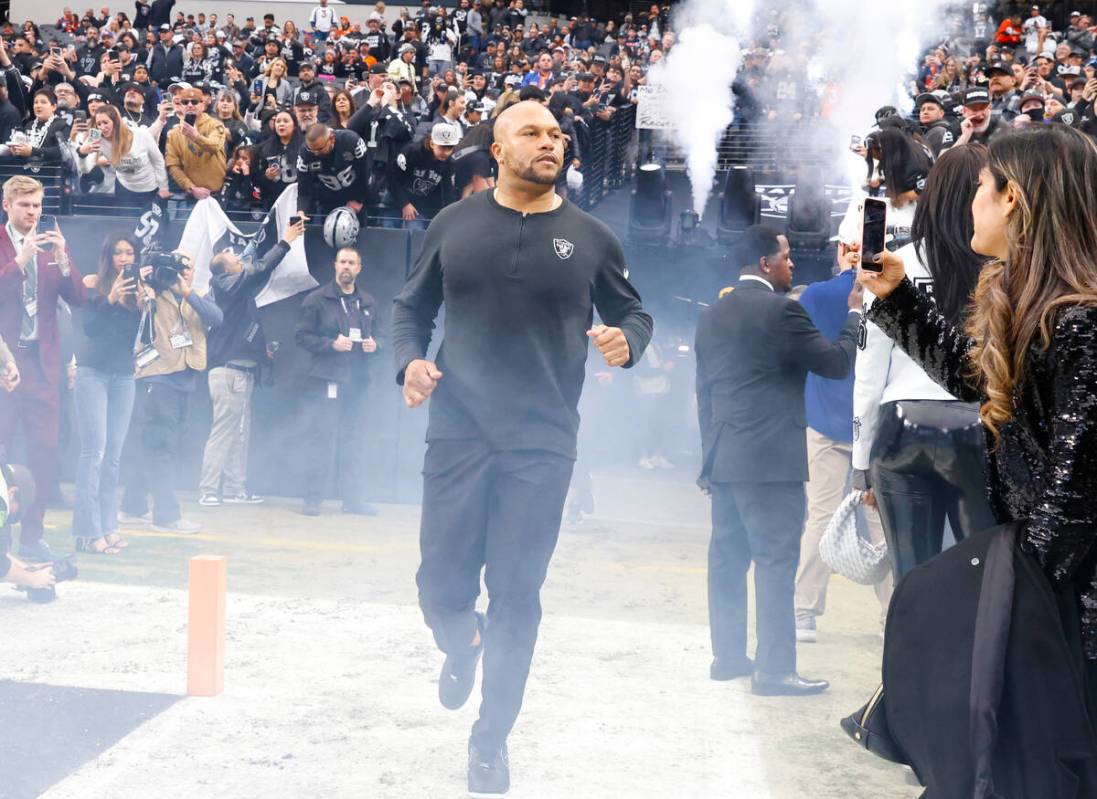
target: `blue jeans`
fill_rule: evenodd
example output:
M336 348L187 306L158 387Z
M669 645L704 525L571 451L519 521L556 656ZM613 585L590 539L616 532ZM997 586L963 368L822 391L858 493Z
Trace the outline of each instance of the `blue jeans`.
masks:
M80 453L77 466L75 503L72 533L75 537L93 540L117 531L117 494L120 456L127 433L134 403L135 387L133 375L104 372L85 366L78 366L74 394L80 442Z

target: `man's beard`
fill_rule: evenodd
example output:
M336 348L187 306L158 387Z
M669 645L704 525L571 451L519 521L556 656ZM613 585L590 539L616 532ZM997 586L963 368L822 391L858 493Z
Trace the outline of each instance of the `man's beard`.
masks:
M558 167L550 177L536 171L536 161L530 163L522 168L513 170L518 177L529 182L541 185L555 185L560 171Z
M130 103L126 102L128 103L124 103L124 107L127 112L134 114L139 114L143 112L143 104L138 104Z
M989 116L982 122L977 124L973 123L973 133L984 133L989 127L991 121L991 117Z
M338 273L337 279L341 286L346 286L354 284L354 274L348 271L343 271Z

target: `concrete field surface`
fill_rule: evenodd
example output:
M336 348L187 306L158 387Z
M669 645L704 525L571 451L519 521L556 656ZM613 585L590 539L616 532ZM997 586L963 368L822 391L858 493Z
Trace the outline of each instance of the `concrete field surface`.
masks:
M299 502L273 499L261 506L206 509L184 496L184 514L206 525L200 535L180 536L124 529L131 546L119 556L79 556L80 580L58 586L58 602L34 606L13 588L0 588L0 709L17 696L42 698L43 717L24 727L0 711L0 753L16 739L39 753L18 765L35 776L3 799L41 795L55 799L210 797L464 797L467 736L478 709L479 687L462 710L449 712L438 703L436 679L442 660L416 606L418 507L382 505L376 518L343 516L331 502L315 520L299 515ZM846 739L837 721L865 703L879 681L879 609L871 589L833 577L817 644L799 645L800 673L831 680L829 692L808 698L762 698L751 695L748 681L711 682L705 594L708 503L683 474L612 470L594 475L598 514L576 526L564 526L542 597L544 617L521 717L509 741L513 797L916 797L905 770L874 758ZM225 555L229 570L225 692L217 698L185 698L188 557L199 554ZM47 541L67 553L69 512L50 512ZM82 719L103 719L104 730L78 724L49 698L60 692L79 704Z

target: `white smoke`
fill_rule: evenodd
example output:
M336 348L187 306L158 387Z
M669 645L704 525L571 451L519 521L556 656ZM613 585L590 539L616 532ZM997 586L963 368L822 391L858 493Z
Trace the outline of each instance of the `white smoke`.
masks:
M674 17L677 39L666 58L652 69L649 78L651 85L665 89L667 110L677 124L672 136L684 152L691 184L694 212L702 215L712 186L717 164L717 146L724 131L733 119L733 97L731 89L740 61L740 42L745 36L753 5L752 0L690 0Z
M920 52L944 38L952 26L948 9L958 7L954 0L804 0L788 11L790 4L781 0L759 0L758 9L783 8L780 45L783 57L799 65L807 81L824 95L820 99L827 118L819 130L832 140L819 143L831 152L844 152L849 174L858 181L864 178L864 163L848 151L850 135L864 135L874 124L874 112L883 105L895 105L902 113L911 110L909 77L917 69ZM673 24L679 35L668 56L651 70L649 83L666 91L667 110L675 118L674 141L685 153L695 211L702 214L716 173L718 140L733 119L734 99L731 89L745 44L765 31L751 30L755 0L689 0L677 10Z
M922 51L944 39L952 27L950 7L958 7L954 0L922 0L916 3L903 0L810 0L783 20L781 44L786 52L812 53L807 65L808 75L824 75L831 87L826 102L833 151L845 152L850 174L859 181L864 179L864 161L848 152L850 135L864 136L875 123L874 114L881 106L892 105L905 114L912 109L911 90L922 91L912 85Z

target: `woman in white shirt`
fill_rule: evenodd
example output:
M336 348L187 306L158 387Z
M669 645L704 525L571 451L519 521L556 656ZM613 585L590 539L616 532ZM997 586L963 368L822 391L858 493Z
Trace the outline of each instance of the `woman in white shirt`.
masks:
M96 166L113 175L114 191L120 206L145 208L158 197L165 198L170 195L164 158L152 136L146 128L133 126L123 122L117 109L110 105L104 105L95 114L94 124L100 135L97 141L87 140L79 147L81 172L87 171Z
M983 461L985 444L976 404L961 403L939 386L873 323L862 320L854 392L854 439L852 457L856 487L872 489L872 500L878 506L896 580L941 551L946 517L957 540L995 525L986 496ZM912 226L912 242L898 251L914 286L934 298L941 313L957 324L964 319L983 260L969 248L973 229L971 203L986 156L985 147L976 144L953 147L943 153L925 181ZM866 292L865 305L874 300Z

